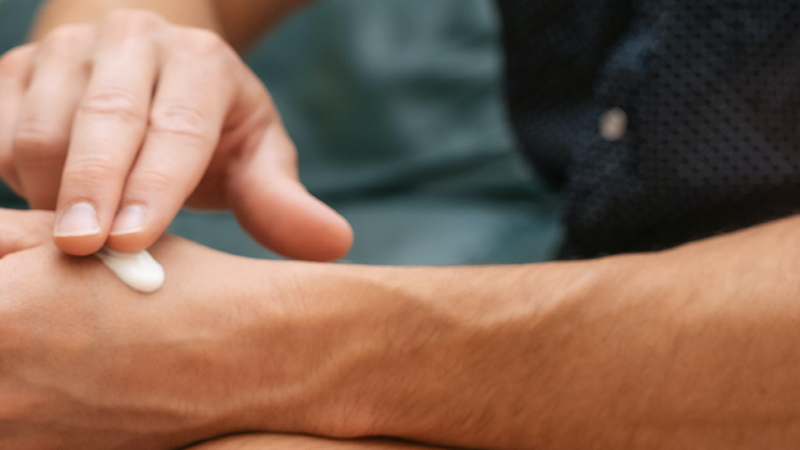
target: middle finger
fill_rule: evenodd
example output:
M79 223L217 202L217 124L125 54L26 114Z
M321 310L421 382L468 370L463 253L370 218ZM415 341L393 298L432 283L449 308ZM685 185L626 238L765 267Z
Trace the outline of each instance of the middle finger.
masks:
M138 22L108 23L102 28L95 60L94 70L85 95L77 111L58 198L57 219L55 231L56 242L62 250L75 255L85 255L97 251L106 239L111 222L116 212L124 183L140 149L147 124L148 114L157 73L157 51L151 39L142 39L158 25L144 20Z

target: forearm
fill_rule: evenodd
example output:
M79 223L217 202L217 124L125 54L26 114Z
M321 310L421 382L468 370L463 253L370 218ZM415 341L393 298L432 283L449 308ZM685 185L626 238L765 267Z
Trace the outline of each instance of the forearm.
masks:
M31 40L38 40L60 25L98 22L109 13L117 9L128 8L141 9L151 11L176 24L201 28L206 28L225 34L213 0L193 0L189 1L181 0L49 0L43 4L31 29Z
M13 226L0 235L0 314L6 359L2 379L9 393L8 429L0 439L20 438L9 449L48 447L87 448L147 448L167 450L223 435L251 431L301 433L340 438L388 436L426 443L474 448L598 449L800 448L800 301L800 219L793 218L657 254L614 257L597 261L482 268L389 268L249 260L222 254L173 238L164 238L151 250L169 273L166 286L151 296L141 296L122 285L97 260L65 258L47 238L53 215L0 218Z
M269 427L270 421L290 429L341 437L389 435L438 444L482 448L688 448L705 443L714 448L747 447L774 440L773 448L797 444L800 412L800 359L795 348L800 339L800 268L798 219L790 219L662 253L616 257L598 261L513 267L408 269L320 266L300 276L301 310L313 312L312 317L296 317L296 332L285 328L284 343L294 349L282 373L290 384L265 384L254 389L273 392L252 411L271 411L251 426ZM276 361L269 356L258 363L265 372ZM274 330L258 332L264 340L275 341Z

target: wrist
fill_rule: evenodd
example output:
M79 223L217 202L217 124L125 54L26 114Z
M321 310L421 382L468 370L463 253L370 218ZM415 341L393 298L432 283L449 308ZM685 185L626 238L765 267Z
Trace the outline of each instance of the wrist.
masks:
M198 0L189 2L177 0L116 0L112 1L102 0L49 0L41 7L31 28L30 39L35 41L40 39L56 28L62 25L96 23L100 21L111 12L122 9L136 9L149 11L157 14L173 24L201 28L207 28L223 35L223 31L214 2L210 0Z
M541 418L550 411L548 402L543 400L548 393L551 371L542 368L543 360L559 357L551 355L555 340L564 339L571 325L562 320L572 314L579 304L590 301L602 284L606 267L581 263L543 265L414 269L405 280L399 277L384 278L381 285L390 287L389 291L402 292L402 316L394 320L394 342L375 366L372 381L366 384L383 390L367 399L372 400L370 414L377 418L369 434L395 436L433 444L487 448L519 448L522 444L531 445L543 436Z
M360 389L359 373L364 365L385 355L388 339L384 337L386 317L396 317L392 303L369 297L371 280L359 270L352 270L352 266L298 262L252 261L251 272L239 279L255 280L250 291L238 296L236 308L243 312L237 321L234 348L250 345L250 356L237 358L238 385L235 391L248 400L231 420L240 428L229 431L262 430L274 432L305 433L334 437L361 436L371 423L360 406L363 393ZM384 331L373 334L378 328Z
M267 325L276 335L260 338L288 346L284 384L261 387L279 393L283 403L263 403L252 409L275 412L275 417L267 417L253 429L277 429L267 420L294 418L277 430L340 437L386 435L445 445L513 446L533 437L534 414L546 414L547 406L539 404L547 372L537 373L540 347L546 351L554 325L566 329L559 319L573 311L576 303L591 299L604 270L601 265L569 263L535 266L463 268L397 268L302 264L298 267L289 323L282 331Z

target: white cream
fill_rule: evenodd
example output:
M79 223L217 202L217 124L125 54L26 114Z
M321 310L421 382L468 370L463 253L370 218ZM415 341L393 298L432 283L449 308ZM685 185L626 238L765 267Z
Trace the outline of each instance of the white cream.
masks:
M145 293L151 293L156 291L163 286L165 279L165 272L162 266L145 250L138 253L126 253L118 252L106 247L104 247L94 255L101 260L106 266L116 274L121 281L133 289Z

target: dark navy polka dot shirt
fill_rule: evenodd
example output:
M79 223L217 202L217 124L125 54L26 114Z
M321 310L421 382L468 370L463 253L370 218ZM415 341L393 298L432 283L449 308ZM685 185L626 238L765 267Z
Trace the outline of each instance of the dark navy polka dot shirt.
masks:
M511 116L520 143L538 169L564 191L564 219L567 230L564 257L589 257L623 252L655 250L793 214L800 208L800 1L783 0L500 0L507 60L507 92Z

